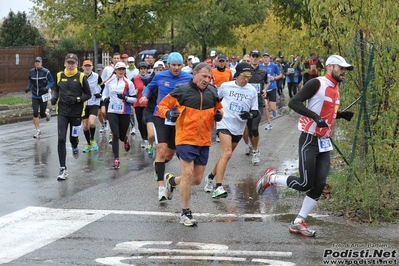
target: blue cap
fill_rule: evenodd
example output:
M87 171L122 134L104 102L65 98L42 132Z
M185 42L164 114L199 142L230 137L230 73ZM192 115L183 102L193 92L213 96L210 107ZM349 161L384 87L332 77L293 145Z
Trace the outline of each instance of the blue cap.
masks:
M38 61L42 62L42 58L40 57L36 57L35 60L35 62Z
M171 63L183 64L183 58L181 54L177 52L173 52L169 54L167 61L168 64Z

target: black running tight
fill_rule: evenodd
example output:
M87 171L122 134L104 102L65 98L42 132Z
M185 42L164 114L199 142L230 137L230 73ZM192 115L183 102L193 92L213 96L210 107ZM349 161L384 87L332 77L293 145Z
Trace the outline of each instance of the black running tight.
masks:
M113 136L112 139L112 149L114 154L114 158L119 158L119 142L118 140L124 141L127 136L126 136L130 123L130 114L122 114L108 113L108 119L111 131Z

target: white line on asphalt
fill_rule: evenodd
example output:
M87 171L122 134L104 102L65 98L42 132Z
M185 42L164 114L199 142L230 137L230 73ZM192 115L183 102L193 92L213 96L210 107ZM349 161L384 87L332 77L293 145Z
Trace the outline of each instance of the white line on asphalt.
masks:
M159 216L174 217L178 217L181 213L138 211L104 210L72 209L56 209L30 206L26 208L4 216L0 218L0 264L9 262L55 241L72 233L89 224L110 214ZM270 218L282 214L223 214L201 213L194 214L199 217L230 218ZM314 217L322 217L328 215L311 215Z

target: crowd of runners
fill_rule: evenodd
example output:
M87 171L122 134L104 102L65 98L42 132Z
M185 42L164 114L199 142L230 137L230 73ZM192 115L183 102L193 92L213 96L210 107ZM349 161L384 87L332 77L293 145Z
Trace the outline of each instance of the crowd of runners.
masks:
M29 72L29 83L25 92L32 91L33 119L36 131L33 138L40 138L39 116L50 120L47 104L48 100L57 107L58 147L60 170L57 179L63 181L69 176L66 161L66 139L68 127L73 157L78 158L81 150L84 154L98 150L95 134L98 126L100 134L108 134L113 154L113 168L118 171L121 163L119 153L119 141L123 142L124 151L130 150L129 134L135 136L137 127L142 140L141 148L147 152L149 158L153 158L154 174L158 188L158 201L172 200L174 190L178 187L182 208L180 222L187 226L197 225L190 208L191 186L203 183L205 192L210 192L213 199L226 198L228 193L223 186L223 178L228 170L227 165L241 139L246 143L245 155L251 155L251 163L258 166L261 162L261 149L259 145L259 131L261 116L265 116L266 124L264 130L272 130L271 118L278 116L276 101L284 96L284 88L288 88L289 106L302 115L298 128L302 131L300 146L300 177L277 175L274 167L268 168L256 184L256 190L260 195L272 184L279 184L303 191L309 190L300 213L289 227L290 232L314 237L315 232L309 229L304 221L317 202L325 183L329 167L329 153L331 144L327 140L331 134L335 118L352 119L353 112L337 112L339 104L339 92L338 83L342 81L346 70L352 69L341 56L330 56L324 65L324 60L313 54L305 60L293 55L287 61L281 56L274 57L255 49L241 58L235 55L229 56L211 50L208 58L202 63L196 55L189 55L185 60L182 54L175 52L156 56L152 54L146 55L139 59L125 53L114 53L109 66L98 65L94 66L92 60L84 60L80 65L76 54L69 54L65 57L64 68L54 79L48 70L44 68L40 57L35 58L35 67ZM215 148L220 150L220 154L210 173L204 174L212 142L210 137L214 131L217 135ZM175 155L180 159L181 173L166 173L167 164ZM84 145L79 147L79 136L82 129L85 140ZM334 98L326 105L326 97Z

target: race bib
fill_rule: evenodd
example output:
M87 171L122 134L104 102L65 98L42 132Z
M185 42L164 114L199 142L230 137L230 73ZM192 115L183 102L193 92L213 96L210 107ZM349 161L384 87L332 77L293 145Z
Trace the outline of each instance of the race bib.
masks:
M325 152L333 150L332 142L331 142L330 138L318 138L319 153L320 152Z
M233 111L234 112L240 113L244 110L243 106L240 105L234 102L231 102L229 106L229 110Z
M260 92L260 84L258 83L250 83L253 87L255 87L256 90L259 94Z
M42 97L41 95L43 102L49 102L47 101L51 100L52 95L50 94L52 93L45 93L47 94L43 94Z
M316 69L316 65L311 65L311 70L315 70Z
M116 111L118 112L123 110L123 104L112 103L109 105L109 109L112 113L112 111Z
M74 126L72 127L72 131L71 135L74 137L78 137L80 133L81 128L81 124L80 126Z
M295 73L295 69L293 68L288 68L287 71L288 74L294 74Z

